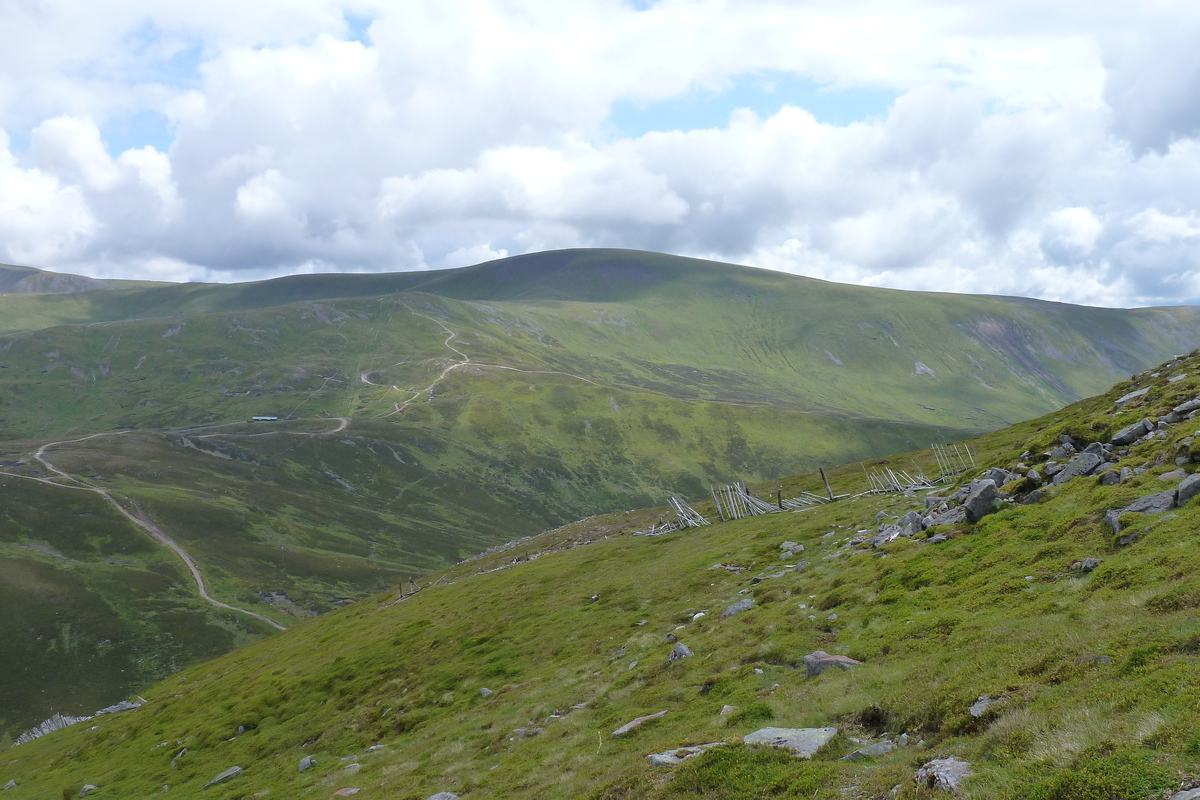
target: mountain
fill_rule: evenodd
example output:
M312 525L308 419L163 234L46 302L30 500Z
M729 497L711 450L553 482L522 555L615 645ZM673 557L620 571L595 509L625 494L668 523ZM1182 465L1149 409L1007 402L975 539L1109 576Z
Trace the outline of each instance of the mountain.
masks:
M702 500L713 484L767 479L952 441L1052 411L1200 341L1197 309L1093 309L1022 299L915 293L846 286L742 267L632 251L574 250L515 257L458 270L382 275L308 275L235 285L107 283L84 291L0 295L0 449L0 590L4 603L0 729L17 733L57 710L76 714L104 706L176 670L389 587L395 589L491 547L594 514L659 505L670 495Z
M0 753L0 781L14 781L11 797L90 796L145 797L165 791L181 797L337 796L427 798L440 790L468 798L931 797L913 778L931 762L969 767L958 796L970 798L1148 798L1196 785L1194 708L1200 700L1200 593L1195 580L1200 509L1195 409L1200 407L1200 354L1194 353L1120 382L1105 394L975 439L950 459L926 449L826 470L838 501L721 523L711 501L693 504L713 524L658 536L641 536L664 510L606 514L500 548L425 578L416 593L388 591L186 670L130 699L145 705L71 726ZM837 729L810 760L744 741L766 727ZM807 474L754 488L758 496L824 494L822 476ZM935 481L928 487L873 493L871 477L889 469ZM723 742L676 766L655 766L648 755L685 756L688 746ZM819 672L817 650L861 664ZM659 715L619 737L616 729L649 715ZM236 766L241 770L209 789L203 786ZM969 470L938 474L973 457Z

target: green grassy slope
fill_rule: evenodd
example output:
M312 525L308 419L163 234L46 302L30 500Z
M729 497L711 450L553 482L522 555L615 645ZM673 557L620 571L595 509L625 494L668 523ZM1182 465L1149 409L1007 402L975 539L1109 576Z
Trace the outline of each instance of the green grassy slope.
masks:
M1041 414L1195 342L1200 323L1193 309L1104 310L1015 299L922 294L844 286L752 269L632 251L575 250L518 257L459 270L389 275L303 276L232 286L124 284L72 293L0 295L10 325L37 329L0 335L0 438L12 473L0 502L0 552L11 566L0 573L0 591L22 598L21 570L36 572L50 602L12 614L3 629L22 661L43 666L18 672L0 712L9 730L27 725L54 708L78 713L174 668L265 633L262 624L199 602L180 563L95 498L71 500L99 510L85 514L45 498L73 493L27 480L54 477L30 457L40 444L130 427L137 431L52 448L54 463L112 492L176 537L196 557L216 597L285 623L457 561L482 549L595 513L660 503L669 494L703 498L713 482L754 481L951 440ZM92 654L50 667L61 626L67 623ZM107 526L121 527L126 556L97 545L66 553L57 539L108 541ZM241 422L258 413L300 418L264 428ZM73 623L73 608L96 607L95 615ZM87 323L40 327L67 318Z
M1123 520L1138 540L1120 547L1101 518L1106 511L1173 484L1160 478L1181 459L1189 472L1199 421L1184 421L1120 454L1119 466L1147 468L1119 486L1084 477L1050 489L1041 504L1010 506L978 522L929 530L951 537L940 545L904 538L875 551L847 543L856 530L875 528L878 511L896 516L923 505L923 495L867 495L796 513L765 516L654 538L633 537L658 511L618 514L586 520L447 570L442 581L398 603L394 590L201 665L144 692L146 707L58 732L0 754L0 780L15 779L14 798L68 796L91 782L98 796L146 797L169 785L172 796L238 798L255 796L322 797L352 786L359 797L422 798L444 790L469 798L511 797L616 798L928 797L911 780L917 765L949 754L971 761L966 798L1146 798L1195 778L1194 708L1200 700L1197 533L1200 505ZM975 440L981 467L1013 467L1026 451L1037 462L1064 432L1081 442L1104 441L1117 429L1200 394L1200 355L1117 385L1105 395ZM839 737L811 762L741 745L741 737L763 726L838 726ZM886 465L937 472L928 450L830 470L839 493L866 489L864 470ZM859 659L863 667L806 679L801 657L817 648ZM679 767L651 767L645 755L714 740L728 744ZM883 756L847 763L836 758L887 732L909 734L909 744ZM820 490L812 474L760 486L759 492ZM664 710L668 716L618 740L610 732L635 717ZM785 540L804 544L807 566L788 570L778 547ZM694 656L669 664L669 634L688 644ZM234 764L246 770L231 782L203 790L204 783ZM730 603L750 596L756 607L727 620L719 616ZM999 701L978 718L967 710L984 693ZM1118 410L1113 399L1143 386L1151 392ZM1091 574L1070 567L1085 556L1102 559ZM302 756L315 757L315 767L298 771Z

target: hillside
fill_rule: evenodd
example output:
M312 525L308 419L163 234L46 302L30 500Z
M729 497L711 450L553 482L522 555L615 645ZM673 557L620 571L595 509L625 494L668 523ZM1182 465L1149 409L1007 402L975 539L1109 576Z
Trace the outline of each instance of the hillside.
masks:
M913 781L919 766L952 757L970 764L959 795L968 798L1149 798L1196 784L1194 709L1200 697L1197 549L1200 518L1192 444L1200 424L1200 355L1194 354L1118 384L1106 394L974 440L977 467L924 490L868 494L867 473L886 468L937 476L937 460L928 450L828 470L838 502L651 537L637 536L662 510L597 516L432 574L411 597L392 590L187 670L142 693L146 705L64 729L0 753L0 781L14 781L11 798L73 796L90 783L89 797L194 796L232 798L270 795L426 798L441 790L467 797L698 797L914 798L931 796ZM837 729L834 737L809 760L742 740L766 727ZM824 491L816 474L758 486L761 496ZM714 742L724 742L676 766L654 766L646 756ZM809 676L805 657L817 650L862 663ZM620 737L613 732L634 718L668 712ZM203 786L235 765L240 773L207 789ZM715 519L711 501L695 509ZM680 642L692 653L673 662Z
M594 514L661 504L670 494L700 500L712 484L762 480L955 440L1043 414L1200 341L1196 309L1096 310L1030 300L913 293L844 286L759 270L647 253L580 250L517 257L458 270L388 275L312 275L230 286L108 283L85 291L0 295L12 331L0 337L0 593L5 601L0 666L10 677L0 688L0 731L19 732L55 709L79 714L105 705L180 668L383 589L398 586L493 546ZM255 414L282 417L271 423L246 423ZM193 568L213 600L201 597Z

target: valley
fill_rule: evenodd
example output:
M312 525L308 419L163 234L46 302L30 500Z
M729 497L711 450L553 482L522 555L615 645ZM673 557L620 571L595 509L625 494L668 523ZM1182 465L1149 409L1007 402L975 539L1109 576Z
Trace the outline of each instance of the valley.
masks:
M1021 299L919 294L843 286L746 268L630 251L579 250L524 256L457 270L386 275L310 275L232 286L109 282L101 288L57 282L78 291L0 295L7 331L0 335L0 589L4 604L0 729L10 739L53 713L88 714L189 666L387 591L398 592L491 548L598 514L660 507L669 495L702 502L712 485L741 480L783 489L789 476L952 442L1053 411L1200 341L1200 317L1193 308L1089 309ZM628 512L612 534L660 513Z

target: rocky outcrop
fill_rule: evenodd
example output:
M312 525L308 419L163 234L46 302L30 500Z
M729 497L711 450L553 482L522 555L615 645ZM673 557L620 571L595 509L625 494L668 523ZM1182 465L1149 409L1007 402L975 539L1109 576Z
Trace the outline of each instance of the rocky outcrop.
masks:
M1094 453L1083 452L1073 456L1062 469L1053 476L1052 484L1059 485L1077 477L1092 474L1103 462L1102 457Z
M1110 440L1113 445L1122 446L1128 445L1140 438L1153 429L1148 419L1143 419L1135 424L1125 427L1112 436Z
M205 788L228 781L238 776L244 771L242 767L238 766L233 766L217 775L201 788Z
M965 512L966 520L973 523L977 522L992 511L995 503L999 496L995 482L989 479L972 481L968 486L968 493L962 507Z
M1121 530L1119 518L1126 513L1145 513L1154 514L1166 512L1176 506L1176 490L1171 489L1166 491L1144 496L1136 500L1128 506L1108 511L1104 518L1115 534L1120 534Z

